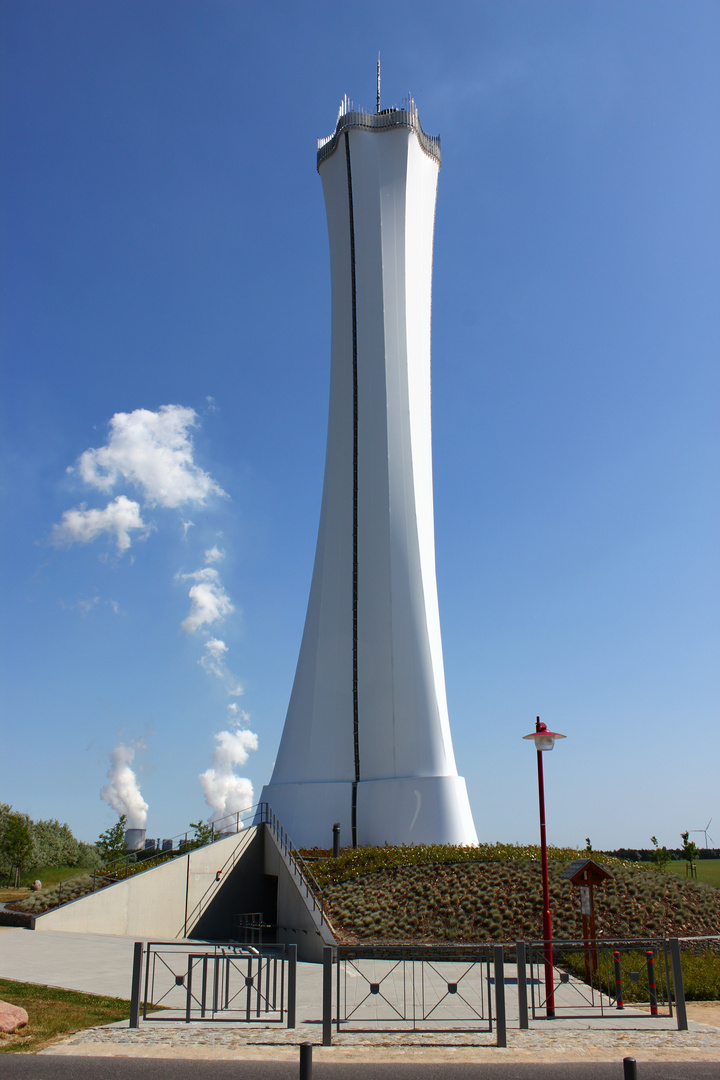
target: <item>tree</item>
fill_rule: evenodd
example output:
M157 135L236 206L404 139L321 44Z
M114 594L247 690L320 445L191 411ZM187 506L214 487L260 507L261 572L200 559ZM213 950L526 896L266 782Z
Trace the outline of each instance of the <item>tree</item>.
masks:
M38 867L75 866L81 862L81 852L80 845L67 824L62 824L56 819L35 821L32 825L32 836L34 848L34 857L33 864Z
M11 807L3 808L3 813L0 819L0 874L7 878L11 877L16 870L32 864L33 844L29 820L25 815L11 812Z
M102 864L102 860L96 844L90 844L82 841L78 841L80 852L80 865L89 869L93 869L98 867Z
M127 848L125 837L127 818L123 813L116 825L103 832L98 839L97 846L104 863L108 863L127 856Z
M651 838L654 848L650 855L650 860L658 871L664 871L671 858L670 854L665 846L659 848L659 843L656 837L652 836Z
M214 827L210 824L201 822L190 823L190 827L195 830L195 834L188 846L192 848L197 848L209 843L214 839Z
M694 872L693 861L698 858L699 850L696 844L689 840L689 830L680 834L683 841L682 854L687 864L687 872L694 877Z

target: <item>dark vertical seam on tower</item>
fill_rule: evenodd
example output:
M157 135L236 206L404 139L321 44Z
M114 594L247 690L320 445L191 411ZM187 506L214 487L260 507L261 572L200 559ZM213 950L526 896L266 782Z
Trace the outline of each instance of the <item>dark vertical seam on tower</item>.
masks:
M345 139L349 210L351 269L352 331L353 397L353 554L352 577L352 642L353 664L353 735L354 757L354 780L352 790L351 825L352 845L354 849L357 845L357 786L360 779L358 689L358 387L356 277L353 197L349 136L346 130Z

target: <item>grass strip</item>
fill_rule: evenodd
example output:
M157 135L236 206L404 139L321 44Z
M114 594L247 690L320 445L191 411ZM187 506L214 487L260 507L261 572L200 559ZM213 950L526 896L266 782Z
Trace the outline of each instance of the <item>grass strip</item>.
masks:
M707 951L693 951L683 949L681 959L685 1001L720 1001L720 955ZM624 1000L629 1003L649 1003L647 964L645 954L637 951L622 952L620 957ZM616 992L614 967L610 962L612 958L606 953L602 958L593 984L611 999ZM584 979L584 958L582 953L566 953L555 956L556 965L570 971L580 979ZM672 995L667 983L662 954L659 950L656 955L655 974L659 1001L667 1001ZM672 960L668 958L668 974L672 986Z
M64 1037L91 1027L130 1019L130 1002L122 999L86 994L74 991L8 980L0 979L0 999L25 1009L29 1017L28 1025L15 1034L0 1036L0 1053L37 1052Z
M693 880L720 888L720 859L704 859L695 861L694 865L696 874L695 878L690 878L687 873L685 861L672 861L666 865L665 872L690 881Z

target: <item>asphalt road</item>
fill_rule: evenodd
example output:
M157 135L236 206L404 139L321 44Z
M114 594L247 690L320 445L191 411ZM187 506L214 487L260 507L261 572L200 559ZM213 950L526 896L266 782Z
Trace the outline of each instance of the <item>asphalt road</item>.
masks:
M0 1054L0 1078L10 1080L299 1080L299 1063L189 1060L171 1059L37 1056L39 1055ZM623 1080L624 1070L622 1060L614 1063L526 1064L404 1064L352 1064L312 1063L312 1080ZM691 1063L648 1062L637 1065L637 1080L720 1080L720 1063L703 1062Z

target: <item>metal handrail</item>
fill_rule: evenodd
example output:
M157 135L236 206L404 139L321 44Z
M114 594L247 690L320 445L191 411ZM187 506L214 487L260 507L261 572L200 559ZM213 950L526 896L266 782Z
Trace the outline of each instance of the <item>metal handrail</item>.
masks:
M187 914L186 923L194 925L197 923L211 901L215 894L212 883L193 910ZM239 843L233 849L223 865L218 872L223 878L236 867L235 866L247 849L248 844L252 840L246 840L241 847ZM216 878L213 882L214 885L219 879Z
M278 843L279 848L291 868L297 875L305 888L306 897L313 901L313 910L319 910L321 925L327 922L324 909L324 899L322 890L307 864L298 851L274 813L271 806L267 803L259 803L258 807L262 823L268 825Z

